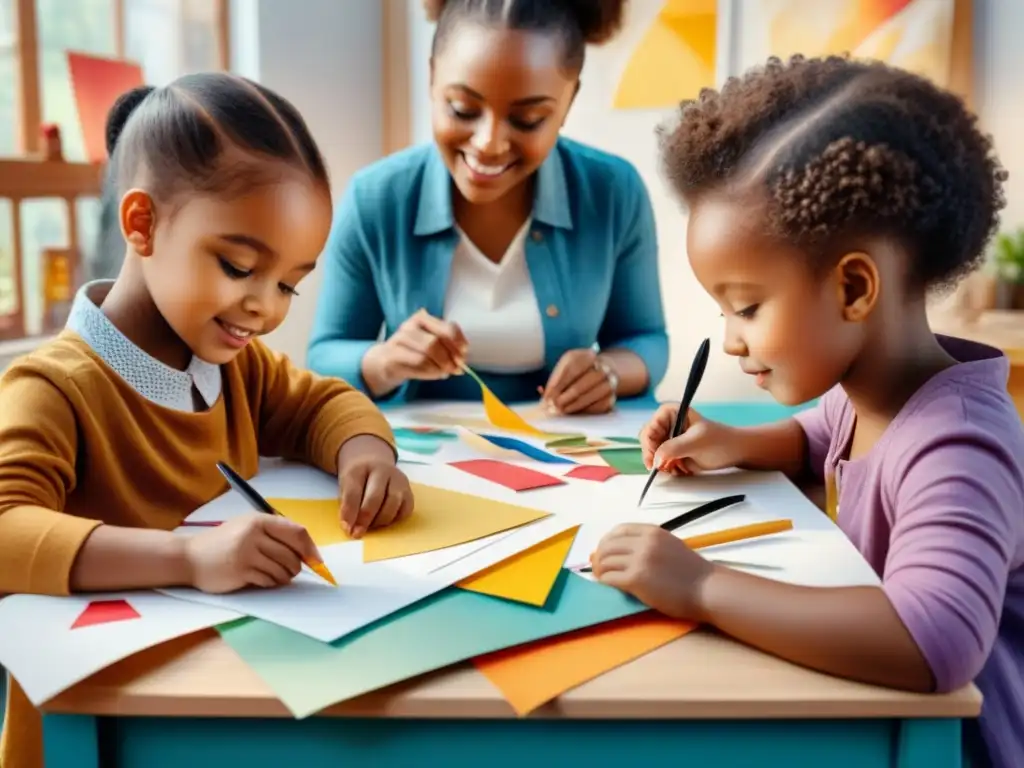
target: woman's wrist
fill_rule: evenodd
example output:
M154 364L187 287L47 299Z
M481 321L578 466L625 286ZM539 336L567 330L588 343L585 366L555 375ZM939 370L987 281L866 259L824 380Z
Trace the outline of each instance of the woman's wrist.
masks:
M390 372L387 357L387 351L384 343L377 343L370 347L363 356L361 363L361 373L363 380L372 396L381 397L388 394L404 382Z

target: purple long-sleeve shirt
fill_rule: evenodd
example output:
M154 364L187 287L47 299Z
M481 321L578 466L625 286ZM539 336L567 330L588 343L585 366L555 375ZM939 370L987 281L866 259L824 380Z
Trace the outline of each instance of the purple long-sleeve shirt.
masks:
M811 464L822 480L836 482L838 524L880 576L884 590L930 666L939 691L951 691L973 680L985 698L977 728L982 754L971 754L975 764L1010 768L1024 763L1024 428L1006 389L1010 363L998 349L940 335L939 342L960 363L936 375L912 396L867 455L847 461L856 413L839 385L825 395L816 407L796 416L808 438Z

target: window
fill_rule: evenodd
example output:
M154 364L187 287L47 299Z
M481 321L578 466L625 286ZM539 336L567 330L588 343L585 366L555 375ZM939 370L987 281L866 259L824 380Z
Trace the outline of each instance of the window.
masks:
M83 279L83 265L97 256L102 168L87 163L66 59L68 50L136 61L142 66L147 82L160 86L187 72L227 68L227 0L0 0L0 340L51 333L62 325L62 300L68 293L64 277L71 268L71 290ZM42 161L42 124L55 123L60 129L62 158ZM104 261L117 261L103 253Z

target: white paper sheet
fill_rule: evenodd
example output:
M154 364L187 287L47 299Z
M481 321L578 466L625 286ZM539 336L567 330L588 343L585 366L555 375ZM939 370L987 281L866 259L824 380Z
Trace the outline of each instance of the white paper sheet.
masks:
M241 618L241 614L233 611L184 602L151 592L140 591L55 597L32 595L11 595L0 601L0 662L19 683L32 703L37 706L89 676L121 660L146 649L191 633ZM126 600L142 617L70 629L92 600Z
M804 530L799 532L793 531L750 540L700 549L701 555L752 575L795 585L811 587L829 587L878 586L881 582L878 576L849 540L839 531ZM583 577L593 580L593 573L578 573Z
M321 548L325 563L340 583L336 588L304 571L289 585L272 589L249 589L225 595L211 595L192 589L159 590L164 594L181 600L235 611L276 624L325 642L330 642L363 628L442 589L451 583L389 567L386 562L363 563L360 545L340 544Z
M684 477L660 475L648 493L643 506L638 509L637 504L646 476L617 477L602 485L601 502L583 525L566 560L567 565L585 564L603 536L619 523L628 522L660 524L703 502L733 494L746 494L747 501L716 512L678 531L677 535L684 537L775 519L791 519L795 530L838 531L834 523L782 474L732 470L707 475Z

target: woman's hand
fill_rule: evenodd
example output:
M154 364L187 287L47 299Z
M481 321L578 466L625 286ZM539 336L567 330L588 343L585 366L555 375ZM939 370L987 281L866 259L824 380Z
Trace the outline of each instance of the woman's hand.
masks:
M610 364L591 349L575 349L567 352L561 357L552 372L546 385L540 391L544 405L556 414L574 414L578 413L595 414L607 413L613 409L617 398L618 376Z
M457 324L434 317L421 309L404 322L391 337L382 343L370 348L362 361L362 372L364 380L375 395L385 394L409 380L435 380L461 374L468 348L468 342Z

